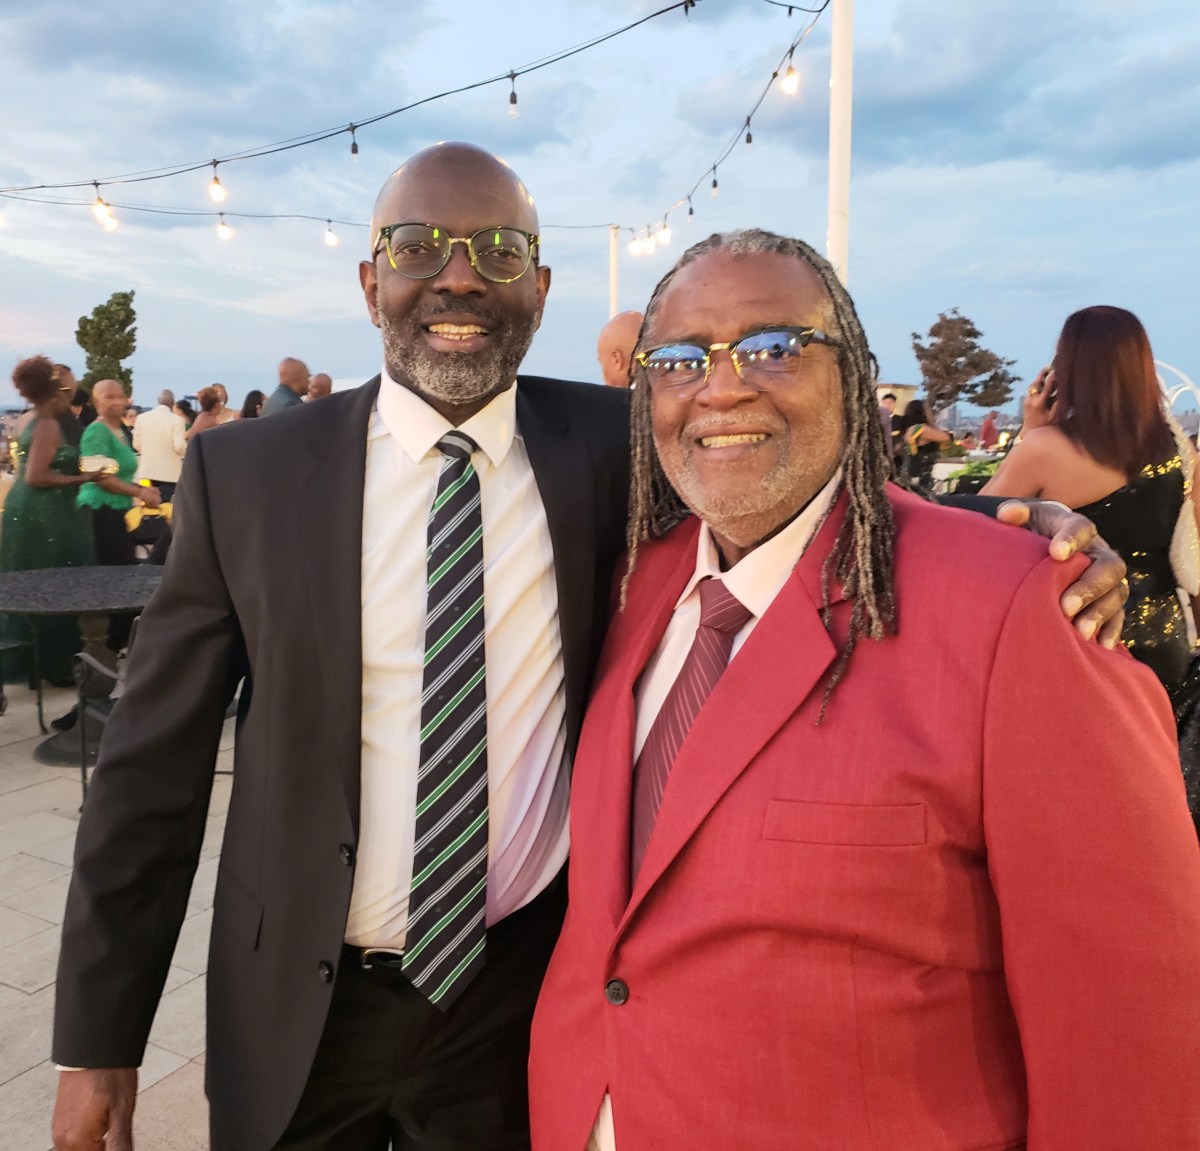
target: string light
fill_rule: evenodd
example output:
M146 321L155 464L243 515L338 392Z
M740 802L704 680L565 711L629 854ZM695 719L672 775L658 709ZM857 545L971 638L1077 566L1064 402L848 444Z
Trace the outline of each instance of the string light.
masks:
M817 22L816 18L829 7L829 0L814 9L782 4L778 6L814 13L813 18L793 41L737 132L710 168L712 198L719 196L718 167L741 141L752 146L752 116L763 103L772 85L778 81L786 93L798 89L798 76L792 62L794 50L805 40ZM351 156L358 154L356 131L363 123L357 122L345 126L270 145L234 156L168 169L131 173L106 179L105 183L135 183L166 178L212 164L213 184L225 192L217 175L219 163L250 159L317 142L348 131L351 136ZM515 79L526 71L559 61L631 29L666 12L683 8L685 12L690 5L676 3L612 33L540 61L524 69L517 69L418 101L414 105L401 107L370 118L366 123L373 123L428 102L510 79L509 112L514 118L518 113ZM693 198L703 181L702 175L687 194L669 207L656 237L653 229L630 229L629 251L632 255L651 254L658 245L667 245L671 237L668 221L669 213L687 202L686 222L690 225L695 217ZM87 185L74 182L55 185L42 185L26 188L0 187L0 197L68 206L79 201L41 199L20 193L82 187ZM102 197L99 180L89 181L97 193L92 207L97 219L110 232L118 227L111 207ZM116 205L119 209L177 216L214 214L188 209L169 209L124 203ZM266 219L321 219L290 213L257 213L235 212L230 215ZM340 242L328 219L323 241L330 248ZM231 239L235 231L226 224L222 211L217 229L223 239ZM338 222L363 228L367 225L342 220ZM786 70L781 77L780 68L786 63Z
M795 49L790 49L788 55L788 65L781 83L781 87L784 93L788 95L793 96L797 94L799 89L799 77L792 63L792 54Z
M93 185L96 191L96 199L91 207L95 218L103 224L105 220L111 218L111 210L106 202L100 194L100 187L98 182L93 181Z
M224 202L227 197L227 193L219 178L217 171L219 161L215 159L212 161L213 175L212 180L209 186L209 194L213 202L220 203Z

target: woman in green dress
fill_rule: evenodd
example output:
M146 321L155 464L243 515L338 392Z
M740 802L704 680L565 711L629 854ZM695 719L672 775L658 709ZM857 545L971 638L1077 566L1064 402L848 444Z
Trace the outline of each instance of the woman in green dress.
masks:
M64 437L59 417L68 411L75 384L64 382L52 361L37 355L19 362L12 376L16 389L33 408L35 416L19 439L19 472L4 504L0 540L0 571L19 571L43 568L85 565L94 561L88 522L75 503L80 486L99 476L79 473L79 453ZM72 659L82 646L75 617L47 617L33 621L23 615L7 614L0 622L0 636L29 642L37 626L41 677L61 687L72 684ZM30 651L18 649L4 653L4 682L28 681L31 674Z

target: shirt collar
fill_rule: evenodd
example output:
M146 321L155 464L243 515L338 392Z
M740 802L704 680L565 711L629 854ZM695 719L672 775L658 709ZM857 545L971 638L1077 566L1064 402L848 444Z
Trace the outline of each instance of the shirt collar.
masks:
M719 551L707 523L702 523L698 538L695 570L676 604L677 608L693 594L698 584L706 578L720 579L728 590L757 618L764 615L816 533L832 505L842 479L840 467L835 474L800 513L786 527L751 551L728 571L721 571Z
M370 439L390 433L414 463L418 463L430 453L441 438L456 427L423 400L417 393L393 380L385 368L381 372L381 380L377 403L378 421L373 420L368 432ZM516 432L516 381L513 385L498 394L483 408L456 429L472 439L494 467L500 466L511 446Z

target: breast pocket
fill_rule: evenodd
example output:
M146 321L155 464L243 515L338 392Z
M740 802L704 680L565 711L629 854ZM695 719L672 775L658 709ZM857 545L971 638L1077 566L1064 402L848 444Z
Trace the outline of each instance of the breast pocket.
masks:
M774 799L768 801L762 835L762 839L822 845L875 846L881 847L922 845L926 842L926 809L923 803L896 805L850 805Z

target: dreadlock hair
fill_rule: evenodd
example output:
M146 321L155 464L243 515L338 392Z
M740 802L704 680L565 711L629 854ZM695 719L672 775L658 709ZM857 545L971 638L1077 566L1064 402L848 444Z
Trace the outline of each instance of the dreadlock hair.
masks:
M878 411L876 392L877 365L851 299L829 262L805 242L760 229L742 229L714 234L689 248L657 285L646 308L635 351L641 350L666 288L681 269L712 252L725 251L735 256L775 253L801 260L817 275L828 297L830 313L825 329L835 339L841 383L845 437L842 466L849 507L833 547L822 566L822 619L827 631L831 624L830 590L833 579L838 581L853 604L848 636L826 684L818 724L823 719L832 691L843 677L858 640L865 635L877 641L896 631L896 611L893 587L894 553L894 519L884 488L892 469ZM636 566L640 542L661 537L691 513L663 472L653 441L650 388L639 365L633 377L631 438L632 474L627 535L628 561L621 589L621 607L625 605L627 584Z

